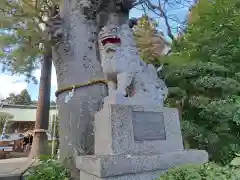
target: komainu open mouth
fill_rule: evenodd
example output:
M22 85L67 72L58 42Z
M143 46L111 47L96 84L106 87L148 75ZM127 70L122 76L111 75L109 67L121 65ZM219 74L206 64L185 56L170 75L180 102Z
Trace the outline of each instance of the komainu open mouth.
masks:
M121 43L121 39L115 36L111 37L102 38L104 39L101 41L103 46L107 45L105 44L111 44L109 43L114 44L120 44Z

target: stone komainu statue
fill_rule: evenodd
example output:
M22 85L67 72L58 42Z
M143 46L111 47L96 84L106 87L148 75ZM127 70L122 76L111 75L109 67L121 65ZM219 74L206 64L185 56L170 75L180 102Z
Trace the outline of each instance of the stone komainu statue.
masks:
M152 64L146 64L140 57L138 50L134 41L132 30L127 23L120 26L118 26L112 23L108 23L107 25L103 27L98 36L100 53L101 57L101 63L104 75L108 83L109 92L109 96L105 98L104 103L111 103L111 101L116 101L114 103L134 105L144 105L163 106L163 101L167 98L168 91L164 81L158 78L156 70Z

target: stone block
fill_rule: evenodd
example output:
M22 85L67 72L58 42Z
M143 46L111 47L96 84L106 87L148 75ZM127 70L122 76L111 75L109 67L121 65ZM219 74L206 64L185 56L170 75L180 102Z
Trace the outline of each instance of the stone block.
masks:
M160 154L146 154L124 155L101 155L86 156L78 157L76 162L77 164L77 168L81 170L80 177L85 180L123 180L127 179L146 180L152 180L157 177L159 177L161 173L172 167L184 164L195 163L204 163L208 161L208 155L205 151L197 150L186 150L184 151L178 151Z
M76 162L77 169L80 169L80 179L89 180L153 180L159 177L164 172L173 167L185 164L201 164L208 161L208 155L206 151L198 150L184 150L183 147L182 137L177 109L167 108L135 106L131 105L112 104L104 107L102 110L95 115L95 155L77 157Z
M85 172L81 171L80 174L80 180L111 180L156 180L159 176L160 178L161 174L165 171L152 171L141 173L133 174L129 174L121 176L117 176L111 177L102 178L89 174Z
M95 115L95 154L99 155L118 154L125 154L148 153L162 153L166 152L173 151L183 150L183 145L178 114L177 109L169 108L157 108L138 106L123 105L115 104L105 106L102 110Z

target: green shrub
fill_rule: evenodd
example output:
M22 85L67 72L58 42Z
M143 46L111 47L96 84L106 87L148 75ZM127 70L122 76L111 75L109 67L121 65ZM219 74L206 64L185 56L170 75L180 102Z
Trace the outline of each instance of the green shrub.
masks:
M64 168L64 166L56 160L51 158L50 159L45 157L45 158L42 157L40 161L40 164L34 167L27 171L26 176L24 179L27 180L69 180L70 178L70 174L68 170Z
M236 154L236 157L231 161L230 166L235 169L236 174L240 176L240 154Z
M217 165L212 163L207 163L209 164L199 165L187 165L171 169L162 175L158 180L239 180L240 178L240 176L237 176L237 175L233 169L225 167L221 167Z

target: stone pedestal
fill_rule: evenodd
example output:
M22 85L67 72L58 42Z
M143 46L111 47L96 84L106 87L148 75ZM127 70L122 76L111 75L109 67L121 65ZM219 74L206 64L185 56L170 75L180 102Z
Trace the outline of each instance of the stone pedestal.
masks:
M161 108L155 107L148 108L141 106L136 106L111 104L106 106L99 112L95 116L95 155L89 156L83 156L77 157L77 166L80 170L80 179L87 180L152 180L158 177L169 168L182 164L193 163L204 163L208 161L208 155L205 151L199 150L184 150L177 109L167 108L159 109Z

